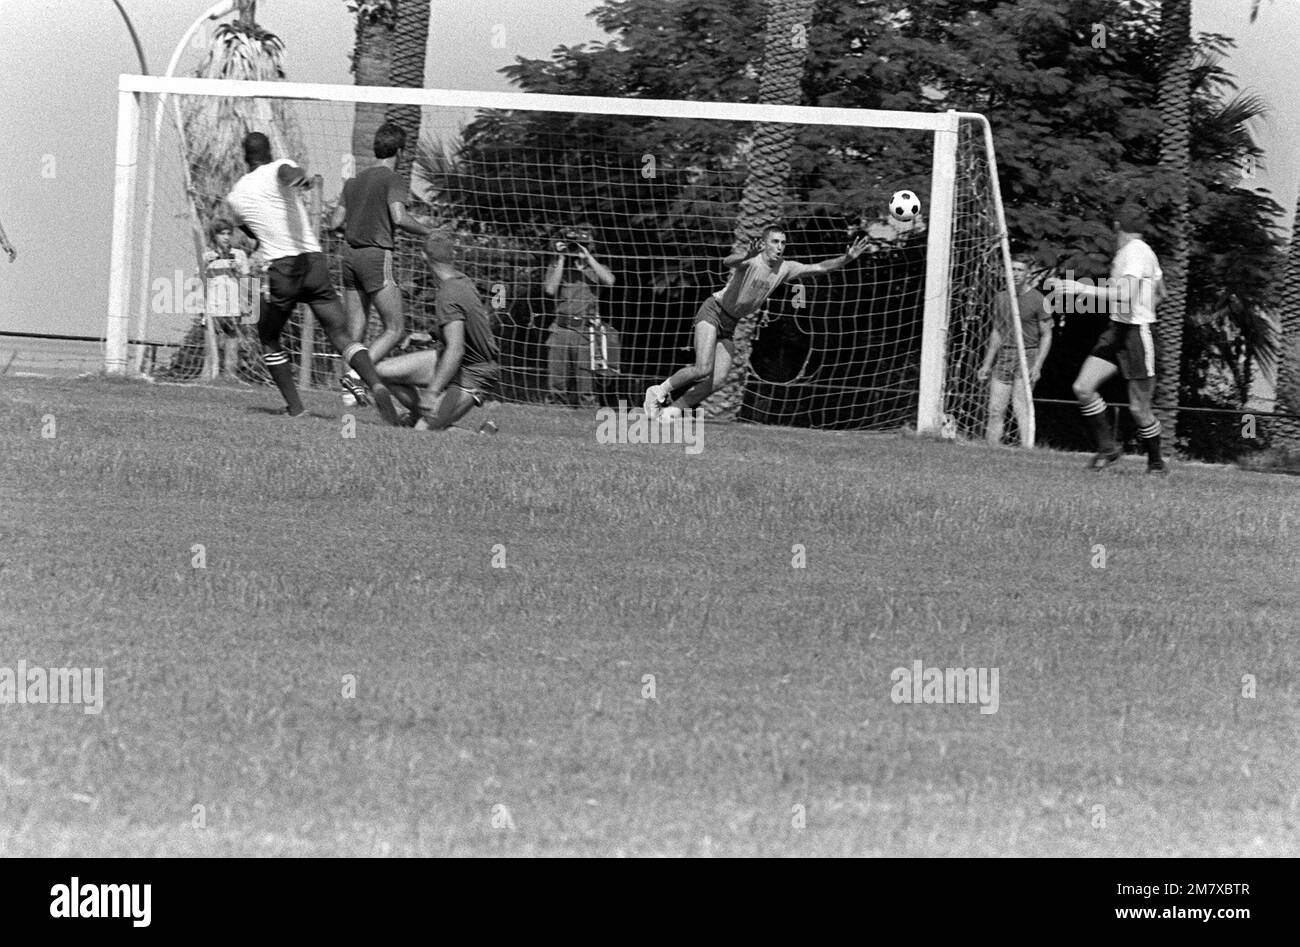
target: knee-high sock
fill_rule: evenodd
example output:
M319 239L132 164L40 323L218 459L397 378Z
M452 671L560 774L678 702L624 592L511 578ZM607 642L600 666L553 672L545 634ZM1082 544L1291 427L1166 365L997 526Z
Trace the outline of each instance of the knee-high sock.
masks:
M1099 394L1094 394L1092 400L1080 407L1081 413L1092 428L1096 445L1098 450L1104 452L1113 450L1115 446L1106 412L1107 404Z
M282 351L263 353L263 361L274 382L282 395L291 414L300 414L304 409L293 376L293 370L290 364L288 354Z
M367 349L359 343L352 343L345 348L342 353L343 358L349 365L371 389L383 384L377 375Z
M1159 420L1154 420L1151 424L1139 429L1137 434L1146 451L1149 464L1156 465L1162 462L1160 442L1162 428Z

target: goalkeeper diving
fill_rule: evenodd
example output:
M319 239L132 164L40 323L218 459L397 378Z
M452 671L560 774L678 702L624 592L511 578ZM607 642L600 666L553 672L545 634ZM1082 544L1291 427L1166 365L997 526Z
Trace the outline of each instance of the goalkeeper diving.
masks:
M807 264L785 259L786 235L781 226L769 225L746 248L728 256L722 261L732 272L725 286L704 300L693 320L695 362L680 369L660 384L647 387L644 404L647 416L668 421L695 407L725 381L735 354L734 333L738 323L760 309L773 292L782 284L802 277L832 272L857 259L870 245L865 236L851 244L843 254L814 264Z

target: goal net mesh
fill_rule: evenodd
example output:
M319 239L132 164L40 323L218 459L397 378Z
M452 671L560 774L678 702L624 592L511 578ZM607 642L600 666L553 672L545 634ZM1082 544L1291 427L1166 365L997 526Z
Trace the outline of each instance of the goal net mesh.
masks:
M458 266L473 278L494 315L501 352L501 399L578 406L639 404L645 388L692 360L692 317L729 276L722 262L743 230L751 237L762 220L739 221L741 197L752 174L763 174L754 122L432 106L421 108L420 143L411 173L409 210L446 232L457 246ZM839 271L781 285L740 335L753 339L741 387L731 392L733 416L756 423L846 429L895 429L917 423L934 132L900 128L793 124L788 171L763 217L785 228L788 259L810 263L838 256L858 236L869 238L869 250ZM269 133L276 157L293 157L320 180L308 199L341 291L341 239L326 227L345 180L374 160L351 152L357 108L352 102L145 94L132 240L132 338L147 324L141 368L161 381L202 382L223 368L250 383L268 383L256 340L257 258L241 304L243 319L207 317L215 294L203 261L213 220L228 215L223 199L244 171L240 139L250 129ZM982 437L987 389L975 377L994 323L995 300L1006 284L987 152L978 123L963 120L959 126L949 258L942 412L949 434ZM434 279L422 260L418 238L400 234L393 262L413 346L433 331ZM304 385L338 390L341 365L324 334L303 309L293 318L284 338ZM572 230L589 231L588 251L614 277L612 286L555 247ZM906 223L890 216L889 197L902 188L919 195L923 213ZM595 298L594 308L571 305L568 283L585 284ZM547 279L562 256L560 291L548 294ZM368 338L382 328L372 312Z

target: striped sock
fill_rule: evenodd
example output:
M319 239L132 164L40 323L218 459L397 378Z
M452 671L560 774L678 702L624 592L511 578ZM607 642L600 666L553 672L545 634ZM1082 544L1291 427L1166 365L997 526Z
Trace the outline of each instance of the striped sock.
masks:
M351 368L372 390L382 384L376 373L367 348L362 344L354 342L346 347L342 353L343 359Z
M285 401L291 415L302 414L304 407L299 396L293 376L293 370L287 354L283 350L263 353L262 360Z
M1148 464L1153 465L1158 465L1162 463L1161 450L1160 444L1162 427L1159 420L1155 420L1150 424L1137 430L1137 434L1144 446L1148 457Z
M1095 442L1100 452L1108 452L1114 450L1115 446L1107 416L1107 405L1104 399L1098 394L1094 394L1089 402L1080 406L1081 413L1092 428Z

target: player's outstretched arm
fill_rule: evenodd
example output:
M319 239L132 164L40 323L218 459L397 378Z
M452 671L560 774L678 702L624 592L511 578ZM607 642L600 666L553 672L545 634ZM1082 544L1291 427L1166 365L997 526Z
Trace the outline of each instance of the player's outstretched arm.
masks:
M859 238L847 248L844 254L811 265L803 272L808 274L833 272L843 267L860 256L870 245L870 240L865 236Z

